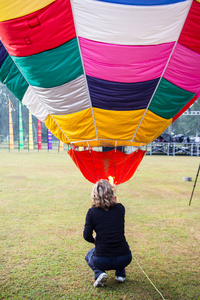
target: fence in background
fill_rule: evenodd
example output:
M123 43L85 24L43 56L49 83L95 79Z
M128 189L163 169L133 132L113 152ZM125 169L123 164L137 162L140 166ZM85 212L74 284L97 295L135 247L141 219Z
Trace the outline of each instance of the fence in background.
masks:
M169 142L171 143L163 142L152 142L152 143L148 145L146 155L162 155L175 156L179 155L190 156L200 156L200 143L183 143ZM55 152L60 152L59 145L59 141L53 141L52 144L52 150L48 149L48 144L46 143L42 143L42 149L38 151L38 145L34 143L34 148L33 150L29 150L28 140L27 142L24 142L24 150L20 150L17 142L14 143L14 150L9 150L9 142L4 142L0 143L0 150L2 149L7 150L12 152L13 151L33 151L37 150L38 152L42 151L46 151L50 152L53 150ZM137 149L134 147L124 147L124 152L128 154L131 153ZM64 144L63 150L61 151L68 151L70 148L70 146ZM101 151L101 147L97 149L95 147L94 150ZM82 150L82 147L79 149Z
M192 156L200 156L200 143L183 143L169 142L171 143L163 142L152 142L152 143L148 145L147 151L146 155L162 155L175 156L179 155ZM133 147L126 147L125 151L126 153L130 153L134 151L136 149Z

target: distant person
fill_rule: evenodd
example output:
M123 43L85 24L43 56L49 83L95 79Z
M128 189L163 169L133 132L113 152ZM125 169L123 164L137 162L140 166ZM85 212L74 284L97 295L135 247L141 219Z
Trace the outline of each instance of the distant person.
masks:
M132 255L124 234L125 213L125 209L123 205L116 202L116 198L114 195L113 187L108 180L99 180L94 186L92 192L92 208L89 209L86 216L85 225L83 235L85 240L95 244L95 248L91 249L86 255L85 259L90 268L94 271L94 275L95 281L93 285L95 287L102 287L107 278L106 270L115 270L116 280L121 283L125 281L126 274L125 267L131 263ZM94 230L97 236L93 237L93 232Z

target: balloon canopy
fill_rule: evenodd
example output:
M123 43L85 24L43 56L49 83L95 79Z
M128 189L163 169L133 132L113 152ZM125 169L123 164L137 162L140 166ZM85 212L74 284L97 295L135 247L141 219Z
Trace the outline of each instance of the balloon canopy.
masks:
M139 147L152 142L199 97L200 89L200 0L70 0L11 0L0 2L0 72L0 79L31 111L37 118L45 123L47 127L57 138L70 145L87 147L106 146L134 146Z

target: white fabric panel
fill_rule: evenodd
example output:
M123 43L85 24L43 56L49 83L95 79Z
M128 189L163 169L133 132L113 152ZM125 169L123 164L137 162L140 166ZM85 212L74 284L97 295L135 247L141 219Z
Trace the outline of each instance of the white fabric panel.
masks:
M29 86L22 100L22 103L29 109L32 114L40 120L40 121L45 122L46 119L49 114L49 113L42 102L41 102L39 98L33 90L34 89L30 86Z
M87 88L84 74L76 79L63 85L51 88L32 87L39 97L44 104L50 114L59 115L63 115L72 113L80 111L86 109L90 107L90 102L88 96Z
M148 45L165 43L175 41L178 39L181 30L184 23L191 4L191 0L184 1L179 3L171 4L167 5L151 6L122 5L92 0L74 0L72 1L75 18L75 24L78 36L84 37L84 38L101 42L126 45Z

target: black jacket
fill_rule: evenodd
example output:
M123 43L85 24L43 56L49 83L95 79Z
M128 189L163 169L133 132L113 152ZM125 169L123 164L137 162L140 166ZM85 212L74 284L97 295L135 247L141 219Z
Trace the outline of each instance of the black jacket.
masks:
M86 216L85 225L83 236L86 241L93 243L95 242L95 256L106 256L108 257L113 256L118 256L125 255L130 253L129 245L126 241L124 233L124 223L125 209L122 204L118 203L114 207L110 207L108 211L104 210L101 208L93 207L89 209ZM96 233L96 243L93 237L93 229Z

